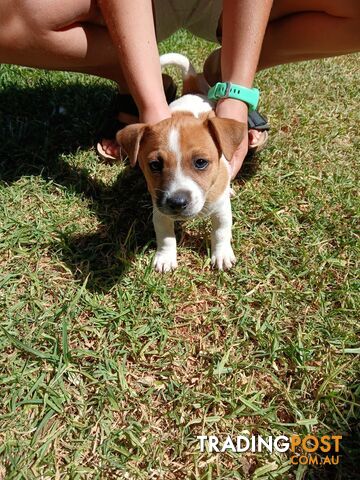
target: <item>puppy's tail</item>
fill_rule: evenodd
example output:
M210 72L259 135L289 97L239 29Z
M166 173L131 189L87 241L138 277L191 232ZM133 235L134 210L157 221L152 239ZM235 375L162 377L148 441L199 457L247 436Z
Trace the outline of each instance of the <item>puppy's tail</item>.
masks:
M196 77L197 74L193 66L188 58L184 55L176 53L168 53L160 56L160 61L161 67L165 67L171 65L176 66L180 68L182 72L182 76L184 80L190 77Z
M199 76L188 58L184 55L176 53L168 53L160 56L160 63L162 68L171 65L177 67L181 69L183 83L183 90L182 94L192 93L196 93L207 94L209 86L201 73Z

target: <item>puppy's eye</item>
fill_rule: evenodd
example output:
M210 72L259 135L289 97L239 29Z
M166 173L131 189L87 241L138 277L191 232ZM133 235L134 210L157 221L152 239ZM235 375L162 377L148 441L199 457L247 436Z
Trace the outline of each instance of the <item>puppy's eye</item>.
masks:
M203 170L208 166L209 162L205 159L201 158L197 158L193 160L193 163L196 169L201 170Z
M149 167L152 172L157 173L161 172L163 168L163 161L161 157L158 157L158 158L149 162Z

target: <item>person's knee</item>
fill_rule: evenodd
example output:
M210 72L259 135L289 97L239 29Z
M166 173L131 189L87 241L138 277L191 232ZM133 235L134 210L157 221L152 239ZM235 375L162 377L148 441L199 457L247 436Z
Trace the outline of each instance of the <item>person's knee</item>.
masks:
M51 20L52 15L47 11L51 8L50 3L43 0L22 0L18 2L19 8L17 9L17 13L19 17L19 21L21 21L24 27L31 31L41 35L45 34L52 29Z
M54 32L51 28L47 19L46 11L50 6L51 3L44 0L22 0L15 2L12 0L2 0L4 3L0 23L0 62L5 63L27 64L31 60L29 56L34 55L38 52L44 50L49 49L53 42Z
M326 1L323 7L324 8L324 12L330 15L342 18L352 19L357 20L355 19L360 19L360 4L359 0L344 0L340 1L336 0L326 0Z
M1 61L5 62L4 57L4 53L10 52L19 49L23 48L30 39L31 36L28 27L28 25L23 17L22 8L22 2L15 2L12 0L3 0L1 7L2 11L0 17L0 47Z
M44 13L44 1L38 0L23 0L16 2L12 0L3 0L0 24L0 44L7 44L9 48L22 48L26 44L31 44L37 36L43 35L49 30Z
M346 30L349 37L353 46L352 51L360 51L360 0L343 0L342 2L338 2L338 10L337 15L345 20L347 26Z
M360 21L360 4L359 0L348 0L344 1L344 0L341 2L337 2L338 4L338 9L343 12L343 16L354 19L355 20Z

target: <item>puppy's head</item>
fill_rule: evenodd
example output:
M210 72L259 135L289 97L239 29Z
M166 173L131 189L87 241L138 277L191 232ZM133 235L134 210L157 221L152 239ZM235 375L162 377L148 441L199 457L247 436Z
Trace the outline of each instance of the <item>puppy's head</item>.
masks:
M154 125L140 124L131 125L119 131L116 138L121 148L125 151L129 158L132 166L138 161L146 179L149 191L156 206L162 213L170 216L175 219L182 219L192 217L200 213L206 203L214 201L221 195L229 183L230 174L226 164L222 157L229 161L243 138L246 130L245 125L230 119L223 119L208 115L197 118L190 113L176 112L172 117Z

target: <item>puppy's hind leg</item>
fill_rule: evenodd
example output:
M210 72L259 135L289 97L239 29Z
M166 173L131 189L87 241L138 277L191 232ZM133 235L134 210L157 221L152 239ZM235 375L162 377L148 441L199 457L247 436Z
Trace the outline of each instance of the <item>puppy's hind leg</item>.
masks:
M156 271L161 272L167 272L175 269L177 265L176 239L174 229L174 221L169 217L162 214L154 205L153 216L153 220L157 243L157 251L154 260L153 265Z

